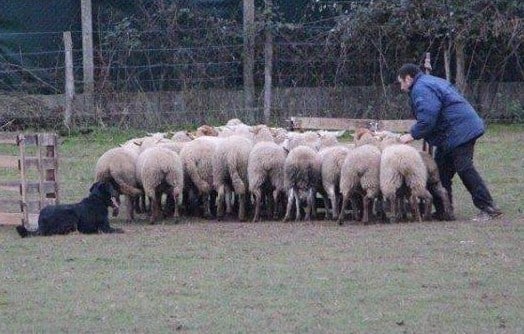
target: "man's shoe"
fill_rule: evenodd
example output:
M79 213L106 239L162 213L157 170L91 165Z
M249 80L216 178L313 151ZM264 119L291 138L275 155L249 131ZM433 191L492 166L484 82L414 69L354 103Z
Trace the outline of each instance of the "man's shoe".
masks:
M472 219L474 221L487 221L495 219L503 215L503 212L499 209L495 207L487 207L480 212L477 216Z
M499 208L491 206L487 206L489 207L484 208L484 210L481 210L490 216L491 219L496 218L502 215L503 215L503 213Z

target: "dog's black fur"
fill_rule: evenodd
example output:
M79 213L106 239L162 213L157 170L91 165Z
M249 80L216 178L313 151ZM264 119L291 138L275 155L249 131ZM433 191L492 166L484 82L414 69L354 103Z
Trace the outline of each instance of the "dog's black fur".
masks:
M118 198L118 193L110 183L96 182L91 186L89 196L85 198L79 203L73 204L50 205L43 208L40 212L38 220L38 229L35 231L29 231L22 224L16 227L18 233L23 237L40 235L45 236L60 234L66 234L78 230L79 232L88 234L101 232L106 233L123 233L121 229L112 228L109 224L108 211L108 207L117 205L116 198Z

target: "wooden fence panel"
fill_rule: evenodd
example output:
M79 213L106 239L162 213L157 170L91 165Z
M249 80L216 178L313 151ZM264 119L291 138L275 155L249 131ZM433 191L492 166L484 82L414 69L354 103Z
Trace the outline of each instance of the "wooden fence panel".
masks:
M17 225L21 223L30 228L36 226L39 211L46 205L55 204L59 202L57 177L58 165L57 135L52 133L25 134L1 133L0 138L0 145L18 146L18 156L4 154L0 155L0 168L11 169L10 173L0 174L0 188L3 196L0 200L0 224ZM11 180L3 179L7 174L11 175ZM18 208L20 212L13 212L12 206ZM17 174L17 180L12 180L12 174ZM35 168L37 172L28 172Z

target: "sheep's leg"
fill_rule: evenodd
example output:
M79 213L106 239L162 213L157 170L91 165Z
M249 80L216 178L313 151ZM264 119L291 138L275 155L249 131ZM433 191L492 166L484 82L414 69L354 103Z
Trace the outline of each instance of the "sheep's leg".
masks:
M280 212L279 208L281 207L279 201L280 193L281 193L278 189L274 189L272 193L272 202L270 214L272 214L273 218L273 220L277 220L280 214Z
M421 214L420 213L418 200L418 196L414 194L413 194L409 196L409 202L412 213L412 217L411 221L415 221L422 222Z
M140 209L141 213L145 213L150 212L150 208L148 206L147 200L149 197L144 195L140 195L139 202Z
M134 199L133 197L128 195L128 196L125 197L126 211L126 222L128 223L134 220L134 204L133 206Z
M226 214L231 215L233 211L234 195L234 194L229 187L226 186L225 188L225 192L224 199L226 207Z
M352 208L352 219L356 221L361 221L362 219L363 205L363 198L361 198L360 194L354 193L350 195L350 200Z
M327 190L327 192L329 199L331 203L331 215L332 219L336 219L338 215L338 201L334 186L330 186ZM327 218L328 209L326 205L326 216ZM325 201L325 206L326 204L327 206L327 201Z
M347 207L348 203L350 200L350 196L349 191L348 193L344 193L343 196L342 203L340 209L340 213L338 217L338 224L341 225L343 224L345 217L345 208Z
M430 192L426 189L424 189L424 206L423 219L427 221L427 220L431 220L431 209L432 207L433 197Z
M161 205L160 201L161 197L161 193L157 190L155 190L153 195L149 196L151 205L151 212L150 223L153 224L158 220L161 214Z
M253 220L253 222L256 222L260 220L260 212L262 200L262 192L260 188L259 188L252 190L252 193L255 198L255 210Z
M172 191L168 191L166 194L166 200L165 204L164 213L165 217L173 217L174 215L175 208L176 204L176 199L174 194Z
M175 223L177 222L179 217L180 217L179 207L180 199L180 194L181 192L179 188L178 187L174 187L172 193L172 194L174 201L173 206L174 204L174 209L173 216L175 219Z
M284 216L283 222L285 222L289 220L291 215L291 211L293 203L294 197L295 197L293 188L289 189L289 190L287 202L285 217Z
M238 217L240 221L245 221L246 219L246 196L244 192L243 194L239 194L239 206Z
M305 211L305 220L310 221L312 216L313 211L315 206L315 193L314 189L310 188L308 192L307 199L307 205Z
M364 196L363 201L362 220L362 222L366 224L369 222L369 218L373 202L374 197L369 193Z
M207 193L203 193L205 194L202 194L202 198L204 209L204 218L210 219L212 218L211 209L211 200L212 202L211 196L212 198L211 194Z
M397 202L396 198L395 193L392 194L384 195L384 198L389 206L389 211L386 215L390 223L395 223L398 221L397 212Z
M215 203L216 203L216 207L217 213L216 211L217 220L222 220L224 216L224 211L225 191L225 186L223 185L219 185L217 191L217 195Z
M387 222L387 218L385 210L385 205L384 200L382 194L379 193L378 198L377 196L375 206L376 210L377 218L383 222Z
M263 195L265 204L266 210L265 216L270 219L273 217L275 208L274 198L271 190L265 190Z
M295 217L295 221L300 221L301 217L301 204L300 197L298 191L295 191L295 197L294 195L295 201L296 213Z

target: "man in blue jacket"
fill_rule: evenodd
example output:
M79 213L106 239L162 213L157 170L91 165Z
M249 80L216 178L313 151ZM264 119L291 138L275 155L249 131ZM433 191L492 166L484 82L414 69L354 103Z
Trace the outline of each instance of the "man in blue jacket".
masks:
M412 64L405 64L399 69L398 78L402 91L409 93L412 110L417 120L408 134L401 136L400 141L407 144L415 139L424 139L430 144L437 147L435 159L438 166L442 184L447 190L452 204L452 178L457 173L468 191L471 195L475 206L481 210L480 218L487 219L495 218L503 213L497 208L485 183L473 165L474 146L477 139L484 134L485 128L484 123L472 106L453 86L450 82L434 76L423 74L419 66ZM440 220L443 216L442 204L438 201L434 201L436 211L434 216Z

